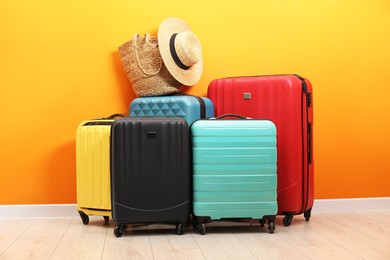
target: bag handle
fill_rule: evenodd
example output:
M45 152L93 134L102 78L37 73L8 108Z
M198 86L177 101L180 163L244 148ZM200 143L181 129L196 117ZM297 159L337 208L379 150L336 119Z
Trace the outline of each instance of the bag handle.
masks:
M143 73L149 76L153 76L158 74L160 71L162 67L163 61L162 63L162 58L160 59L160 63L159 67L156 72L150 72L152 73L147 72L144 68L142 68L139 58L137 42L137 39L139 35L137 33L133 35L133 41L135 53L137 64ZM157 46L157 44L153 44L149 41L150 39L150 35L148 32L145 36L146 40L146 43L150 45L151 46Z
M167 94L170 95L176 95L189 96L193 96L193 95L185 93L186 92L179 91L171 94Z
M249 120L253 118L243 116L236 114L224 114L217 117L212 117L207 119L214 120L221 119L227 117L236 117L242 119Z

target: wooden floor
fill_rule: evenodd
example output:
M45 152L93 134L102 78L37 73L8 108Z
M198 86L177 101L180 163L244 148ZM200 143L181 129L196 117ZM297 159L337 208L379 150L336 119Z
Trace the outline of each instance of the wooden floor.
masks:
M214 222L207 225L207 235L201 235L190 228L181 236L175 234L174 226L165 225L129 226L121 238L116 238L113 233L114 222L104 223L103 217L91 216L89 225L83 225L79 217L67 218L0 219L0 259L154 259L290 259L390 259L390 211L369 211L365 212L337 213L313 213L312 217L309 222L305 222L303 216L295 216L290 227L282 226L282 217L277 217L275 234L269 234L267 228L261 228L258 224L226 222Z

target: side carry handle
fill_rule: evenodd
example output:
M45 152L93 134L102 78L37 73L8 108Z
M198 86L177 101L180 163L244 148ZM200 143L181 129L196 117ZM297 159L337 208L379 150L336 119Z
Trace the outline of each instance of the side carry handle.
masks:
M214 120L221 119L227 117L236 117L242 119L251 119L253 118L243 116L236 114L223 114L223 115L216 117L212 117L207 119Z

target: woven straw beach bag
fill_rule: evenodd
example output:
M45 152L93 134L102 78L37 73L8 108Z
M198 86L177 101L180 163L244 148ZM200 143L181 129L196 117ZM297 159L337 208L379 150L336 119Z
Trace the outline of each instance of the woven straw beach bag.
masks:
M137 34L134 34L133 39L125 43L118 48L121 61L128 78L132 85L133 90L136 95L140 97L145 96L154 96L167 95L178 92L180 91L183 85L176 80L169 72L163 62L159 50L157 36L151 36L147 33L144 37Z

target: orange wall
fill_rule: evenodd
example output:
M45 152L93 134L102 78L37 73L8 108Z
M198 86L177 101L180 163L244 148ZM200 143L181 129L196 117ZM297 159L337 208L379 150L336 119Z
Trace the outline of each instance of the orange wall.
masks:
M165 17L176 16L186 21L201 40L203 46L204 70L201 81L195 86L185 90L191 93L205 96L208 83L213 79L227 76L284 73L298 73L310 79L314 86L315 125L315 199L390 196L389 136L390 120L386 113L390 110L390 2L386 0L327 1L293 0L260 1L200 0L179 1L87 0L52 1L48 0L22 1L2 0L0 4L0 109L2 117L0 121L0 204L16 204L75 203L75 133L78 123L83 120L108 115L115 112L127 113L129 103L135 97L119 61L117 47L131 38L133 33L156 33L159 24Z

